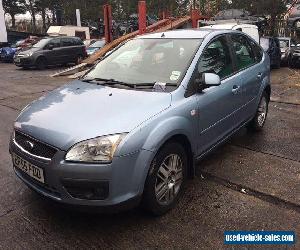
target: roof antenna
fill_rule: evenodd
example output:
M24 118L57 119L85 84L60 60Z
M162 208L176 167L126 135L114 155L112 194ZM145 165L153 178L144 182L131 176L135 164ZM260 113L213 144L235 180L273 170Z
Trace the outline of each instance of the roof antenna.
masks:
M165 38L165 34L163 33L162 32L161 38Z

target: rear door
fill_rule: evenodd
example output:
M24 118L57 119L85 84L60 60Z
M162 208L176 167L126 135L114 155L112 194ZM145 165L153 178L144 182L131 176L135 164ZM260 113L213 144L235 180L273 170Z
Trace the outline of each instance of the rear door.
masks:
M240 120L247 120L252 116L256 109L255 103L258 96L262 80L266 75L266 71L262 65L261 61L263 53L258 45L243 34L230 34L233 54L236 67L235 69L239 87L239 95L238 95L240 110L238 111L238 115Z
M216 38L206 47L199 60L198 65L198 71L200 74L205 73L214 73L220 76L221 80L221 85L203 90L201 93L197 93L198 111L198 155L199 155L206 151L232 131L236 127L239 125L240 121L235 112L240 109L239 88L239 83L238 79L234 74L234 66L228 44L228 40L225 35Z
M77 52L77 47L75 43L73 38L63 37L65 38L61 38L61 54L63 59L63 63L70 63L75 61L76 60Z

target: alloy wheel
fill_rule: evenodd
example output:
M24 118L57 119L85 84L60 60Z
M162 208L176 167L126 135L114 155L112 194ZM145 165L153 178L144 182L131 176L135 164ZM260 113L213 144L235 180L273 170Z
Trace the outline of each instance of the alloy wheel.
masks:
M265 96L263 96L261 100L258 108L257 121L259 126L261 127L263 126L266 119L267 113L267 101Z
M155 190L155 194L157 201L160 205L167 205L171 204L173 200L177 197L181 187L183 179L183 163L181 157L177 154L169 154L163 161L158 170L156 177Z

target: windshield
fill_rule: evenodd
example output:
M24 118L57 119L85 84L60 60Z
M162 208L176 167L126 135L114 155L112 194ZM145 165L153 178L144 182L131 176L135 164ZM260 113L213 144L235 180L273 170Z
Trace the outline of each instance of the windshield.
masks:
M98 63L95 68L86 75L85 78L94 78L113 79L121 82L133 84L158 83L169 83L178 85L178 84L184 75L195 53L202 41L202 39L134 39L126 43L107 57Z
M32 46L35 48L42 48L52 39L47 38L43 38L45 39L42 39Z
M265 50L263 51L267 51L269 48L269 39L265 38L261 38L260 41L260 43L261 47Z
M280 40L280 48L285 48L289 47L289 40Z
M106 41L100 40L102 41L97 41L88 47L91 48L102 48L104 46L105 42Z

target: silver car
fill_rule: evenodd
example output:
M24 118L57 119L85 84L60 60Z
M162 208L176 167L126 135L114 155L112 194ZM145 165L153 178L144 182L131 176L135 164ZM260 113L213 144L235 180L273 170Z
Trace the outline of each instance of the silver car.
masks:
M268 56L256 42L246 35L238 31L205 30L179 30L141 36L127 42L110 53L80 79L56 89L27 106L16 119L10 145L10 150L16 175L33 190L55 201L76 206L86 206L109 210L135 206L140 203L149 211L155 214L164 214L176 204L182 193L186 180L194 176L196 162L245 125L254 130L261 130L265 124L271 92L270 83L270 61Z

